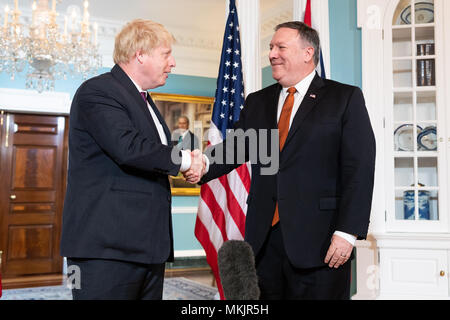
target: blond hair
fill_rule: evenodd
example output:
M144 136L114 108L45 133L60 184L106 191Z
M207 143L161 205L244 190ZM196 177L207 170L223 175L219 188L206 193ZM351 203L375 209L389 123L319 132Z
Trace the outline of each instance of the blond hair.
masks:
M163 25L149 20L137 19L126 24L125 26L115 38L115 44L113 56L114 61L116 64L129 62L133 57L137 51L142 51L143 53L150 54L153 49L161 45L172 45L175 41L174 37L167 31Z

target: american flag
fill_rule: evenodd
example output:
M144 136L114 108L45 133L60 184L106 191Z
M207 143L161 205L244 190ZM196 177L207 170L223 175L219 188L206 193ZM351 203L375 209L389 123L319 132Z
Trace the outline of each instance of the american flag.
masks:
M195 230L195 235L205 250L207 260L215 276L221 299L224 299L223 292L219 276L217 260L217 253L224 242L228 240L243 240L245 233L245 223L247 208L246 202L250 186L251 177L249 164L245 164L229 174L202 186ZM230 0L229 11L223 43L222 53L212 118L208 139L211 146L221 143L227 132L239 118L240 112L243 108L245 100L241 58L241 50L238 18L235 0Z

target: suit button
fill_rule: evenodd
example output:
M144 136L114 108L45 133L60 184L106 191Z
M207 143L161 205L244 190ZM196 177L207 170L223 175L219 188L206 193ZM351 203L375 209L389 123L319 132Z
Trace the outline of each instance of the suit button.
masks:
M170 203L171 201L171 196L169 196L171 195L167 196L167 199Z

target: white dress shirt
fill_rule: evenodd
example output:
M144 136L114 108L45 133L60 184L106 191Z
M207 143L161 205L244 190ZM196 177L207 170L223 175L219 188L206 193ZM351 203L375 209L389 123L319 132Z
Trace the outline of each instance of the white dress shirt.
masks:
M154 123L157 129L159 136L161 140L162 144L168 146L168 141L164 131L163 127L158 118L152 107L150 105L148 101L146 101L149 110ZM189 169L191 165L191 156L189 152L182 150L182 161L180 169L180 172L183 172ZM139 92L148 92L145 90L141 89L141 88L131 77L130 79L136 87Z

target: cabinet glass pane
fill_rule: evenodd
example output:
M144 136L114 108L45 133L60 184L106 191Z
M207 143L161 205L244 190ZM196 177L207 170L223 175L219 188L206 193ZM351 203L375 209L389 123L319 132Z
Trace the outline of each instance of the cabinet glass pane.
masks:
M396 220L405 220L405 212L404 203L405 201L404 196L404 192L402 191L396 191L395 194L395 216Z
M417 136L417 145L418 151L433 152L437 151L438 149L437 138L437 130L436 125L432 124L424 123L419 123L419 127L423 128Z
M439 195L438 191L430 191L428 192L429 198L429 206L430 212L429 219L434 221L439 220L439 208L438 195Z
M416 42L416 53L415 51L416 56L421 57L430 56L434 56L435 54L435 47L434 40L419 40L417 41Z
M438 187L438 163L437 158L429 157L431 158L418 158L418 181L421 186L426 187Z
M435 59L418 59L417 62L417 68L416 66L417 74L417 86L419 87L430 86L434 86L436 85L435 78Z
M439 220L438 191L418 190L419 191L409 190L407 191L396 191L395 202L395 216L396 220ZM416 198L418 205L418 209L415 208Z
M417 193L413 190L409 190L407 191L396 191L395 204L395 214L396 220L416 220L416 214L415 205L415 200Z
M434 0L415 0L415 24L420 24L433 23L434 21Z
M395 186L398 187L407 187L411 186L415 184L414 173L414 159L412 158L396 158L395 161Z
M436 106L436 92L433 91L429 92L417 92L417 116L418 122L429 121L437 121Z
M412 92L402 92L400 93L394 93L394 122L413 122L413 97Z
M395 151L404 152L402 151L406 152L417 151L415 142L418 136L422 131L422 127L416 126L414 131L414 126L411 124L404 124L396 126L394 133L394 147Z
M393 34L393 57L410 57L412 53L412 29L410 28L402 28L400 29L394 29L392 30Z
M435 31L433 26L417 26L415 29L415 40L419 42L420 43L427 42L434 43L435 37Z
M412 86L412 61L410 60L394 60L393 63L393 72L394 84L394 88L400 88L404 87L411 88Z
M392 25L402 25L411 24L411 0L400 0L394 13Z

